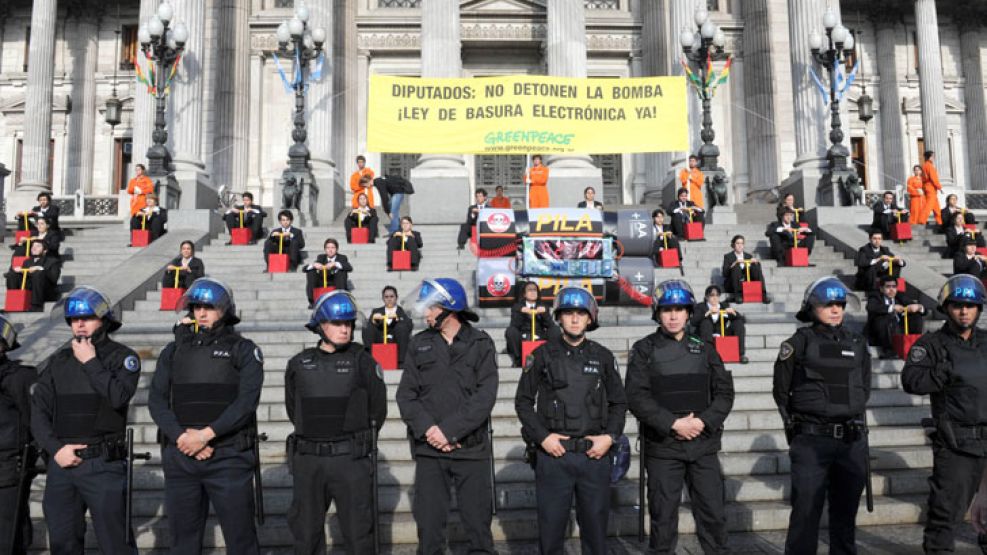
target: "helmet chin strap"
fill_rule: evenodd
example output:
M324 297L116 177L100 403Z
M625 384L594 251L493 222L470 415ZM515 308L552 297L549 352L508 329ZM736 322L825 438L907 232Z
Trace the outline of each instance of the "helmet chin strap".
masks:
M444 321L448 318L451 313L448 309L443 308L441 313L436 317L434 323L430 327L438 332L440 330Z
M579 334L573 334L567 331L563 327L563 334L568 338L574 342L581 341L585 336L585 331Z
M327 337L320 325L318 328L318 335L320 336L320 340L325 343L332 346L334 351L337 351L350 344L352 340L345 343L338 343L334 342ZM351 322L351 337L354 330L355 332L355 322Z

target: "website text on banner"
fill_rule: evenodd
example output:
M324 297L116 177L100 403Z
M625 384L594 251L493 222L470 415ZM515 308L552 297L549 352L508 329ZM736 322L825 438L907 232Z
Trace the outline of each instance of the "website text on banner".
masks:
M619 153L684 151L689 149L685 77L601 78L588 79L534 76L429 79L372 75L368 115L368 150L376 152L407 153L465 153L486 154L541 153Z

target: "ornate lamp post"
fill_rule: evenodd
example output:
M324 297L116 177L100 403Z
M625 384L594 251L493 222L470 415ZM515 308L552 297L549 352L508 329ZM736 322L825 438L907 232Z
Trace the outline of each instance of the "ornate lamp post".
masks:
M725 39L724 33L709 17L708 11L701 7L694 14L696 29L683 28L680 34L680 42L684 55L699 77L698 89L701 97L703 114L701 136L703 143L699 150L700 168L704 172L712 172L723 171L718 165L719 148L714 144L715 134L711 114L712 88L708 82L710 68L706 61L720 61L728 59L729 55L724 51Z
M836 70L837 64L844 64L853 51L855 41L852 32L841 24L835 12L828 8L822 20L826 35L825 45L822 37L816 30L811 33L809 39L812 55L815 62L826 69L829 79L829 96L831 111L831 129L829 138L832 143L826 154L830 164L830 173L834 180L846 177L851 173L856 177L855 171L846 164L850 153L848 148L842 144L844 137L840 116L840 99L841 93L838 89Z
M322 51L322 47L326 39L326 32L323 28L308 29L309 9L301 3L294 11L294 17L281 23L276 33L279 44L279 55L294 58L296 66L296 77L292 83L295 99L292 138L294 142L289 149L289 171L297 173L308 173L309 150L306 144L307 135L305 119L305 94L309 77L308 65L310 61L317 59Z
M117 78L118 60L120 48L119 41L120 37L119 20L119 12L117 18L117 23L115 47L115 56L112 93L105 103L105 120L112 128L121 122L122 116L122 103L117 95Z

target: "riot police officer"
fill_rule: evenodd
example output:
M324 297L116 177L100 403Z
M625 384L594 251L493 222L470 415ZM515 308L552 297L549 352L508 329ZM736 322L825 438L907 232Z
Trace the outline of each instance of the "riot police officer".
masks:
M128 407L138 384L141 365L138 355L131 349L110 339L109 334L120 328L121 323L114 315L108 298L94 288L82 286L71 291L65 299L64 314L74 336L69 345L58 350L50 357L38 377L32 397L31 431L47 460L47 479L42 505L52 554L75 554L84 552L85 528L85 513L88 508L100 551L107 553L137 553L136 548L126 542L126 428Z
M326 511L335 499L347 552L353 554L369 554L374 552L373 529L375 522L371 500L373 468L369 455L374 444L371 434L378 433L386 417L387 409L386 389L380 367L359 343L351 342L359 312L352 296L346 291L336 290L322 296L317 302L307 328L320 336L319 346L303 350L289 361L285 377L285 401L288 417L296 428L289 440L289 466L293 476L293 501L288 513L289 526L295 538L295 552L299 554L323 554L327 551L324 530Z
M396 395L397 404L408 429L415 462L415 492L412 509L418 527L419 555L442 554L446 547L446 530L450 501L450 484L456 487L460 520L468 538L470 553L494 553L491 529L493 494L491 479L492 446L487 427L496 399L499 381L494 343L488 334L471 326L480 319L469 307L466 292L461 284L450 278L424 279L416 296L415 312L423 316L427 327L412 338L407 350L403 374Z
M922 336L910 350L901 377L904 390L909 393L931 396L932 415L937 429L933 435L933 465L923 546L926 553L954 552L955 527L962 522L987 466L987 348L987 333L976 327L987 296L982 282L974 276L959 274L948 278L938 297L938 307L946 316L946 322L939 330ZM987 538L980 535L981 548L987 554Z
M35 367L22 365L19 361L8 358L7 353L18 348L17 335L12 324L0 315L0 548L6 552L20 554L25 553L31 542L32 532L27 495L34 475L33 469L36 462L36 453L31 445L30 424L30 388L38 376Z
M856 554L855 519L867 478L868 450L865 411L871 388L871 360L865 338L843 326L849 291L837 278L830 276L818 279L808 286L796 318L811 325L799 328L794 335L782 343L774 367L773 395L785 428L791 462L791 511L785 553L799 555L816 553L820 521L824 503L828 500L830 554Z
M232 292L219 281L206 277L194 281L180 301L178 310L188 310L188 315L174 327L175 340L167 345L160 354L148 397L149 412L158 426L162 465L165 478L165 503L171 539L171 553L184 555L200 553L209 502L213 505L229 553L257 554L259 549L254 520L255 501L252 474L258 462L255 447L257 439L255 414L263 382L263 359L260 349L250 340L239 335L233 327L239 322Z
M652 318L660 325L658 330L635 343L630 353L627 374L627 394L631 412L638 419L642 438L642 457L647 473L648 500L651 522L650 549L659 554L675 553L678 527L678 512L683 484L687 482L700 544L706 554L728 553L723 475L717 454L720 449L724 422L732 407L734 399L733 379L712 344L685 332L696 300L690 286L682 280L667 280L656 287L652 297Z
M611 351L586 337L586 332L598 328L598 309L596 300L587 290L577 287L566 287L559 290L553 303L553 315L562 328L562 338L551 339L532 353L525 362L515 397L515 408L522 425L522 435L529 446L528 457L535 470L540 553L559 554L564 552L565 537L574 493L576 498L576 514L583 553L607 554L607 528L610 504L610 484L612 461L609 453L623 432L627 404L616 361Z

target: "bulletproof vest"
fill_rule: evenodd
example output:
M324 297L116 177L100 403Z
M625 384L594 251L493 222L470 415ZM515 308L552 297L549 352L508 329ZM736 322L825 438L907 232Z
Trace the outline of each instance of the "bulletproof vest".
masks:
M824 337L805 327L800 330L805 339L805 351L802 362L804 377L793 384L790 399L790 407L793 412L810 414L832 420L847 419L857 416L865 410L865 386L861 369L867 356L866 345L861 339L840 335L839 339Z
M570 351L554 341L545 345L547 363L543 380L548 389L548 395L538 397L538 411L544 424L553 432L578 437L602 433L606 426L606 395L603 377L605 369L602 357L595 353L591 346L587 346L581 351Z
M226 332L211 342L200 333L177 343L172 362L171 391L171 407L182 427L200 427L208 425L218 418L237 397L240 379L234 360L236 346L242 338L238 334Z
M948 354L952 368L950 372L951 379L944 390L945 409L951 421L963 425L980 425L987 424L987 344L981 340L979 347L957 341L943 341L944 346Z
M55 395L54 430L58 439L75 438L91 438L104 435L125 433L126 425L126 407L120 411L115 410L104 397L100 395L92 388L88 375L68 347L55 355L49 367L52 376ZM97 347L97 357L105 363L106 348Z
M697 338L689 336L682 341L667 340L653 345L649 373L653 398L658 405L676 414L700 413L710 405L710 377L705 350L705 344Z
M302 354L294 373L295 403L294 414L297 434L307 439L333 439L351 432L369 428L368 395L364 388L357 388L359 365L359 348L349 348L345 351L329 354L311 348Z
M0 370L0 451L18 450L22 447L21 442L21 416L15 403L14 404L13 396L9 394L3 386L3 378L4 370ZM12 365L12 371L17 369L16 363L7 363Z

